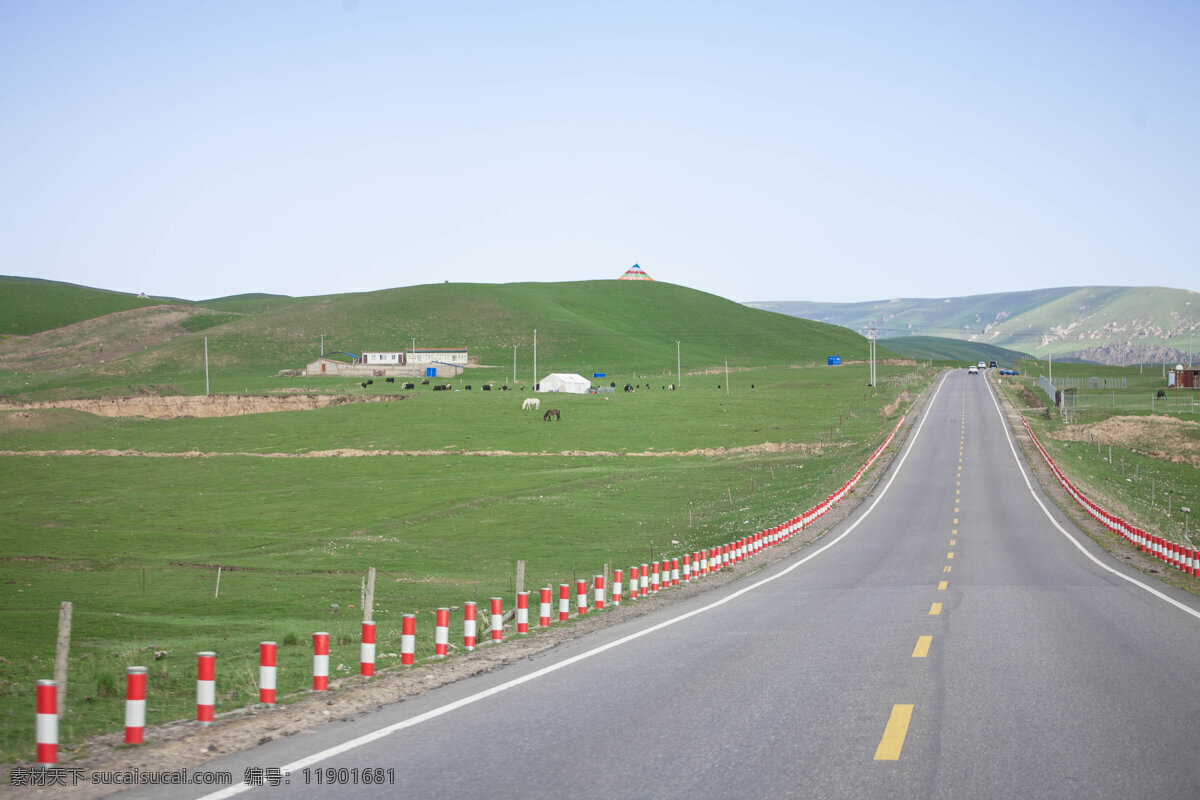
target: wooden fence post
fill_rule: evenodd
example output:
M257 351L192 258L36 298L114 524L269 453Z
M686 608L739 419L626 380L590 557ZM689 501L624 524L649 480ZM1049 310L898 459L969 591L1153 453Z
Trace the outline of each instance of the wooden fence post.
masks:
M54 678L58 685L57 708L57 714L61 718L65 709L65 701L67 685L68 662L71 631L72 603L68 601L62 601L60 608L54 674Z

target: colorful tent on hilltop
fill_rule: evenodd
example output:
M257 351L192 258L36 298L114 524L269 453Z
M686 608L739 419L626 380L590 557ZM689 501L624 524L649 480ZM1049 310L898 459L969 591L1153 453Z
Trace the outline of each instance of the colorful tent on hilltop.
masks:
M637 263L627 270L618 280L635 280L654 281Z

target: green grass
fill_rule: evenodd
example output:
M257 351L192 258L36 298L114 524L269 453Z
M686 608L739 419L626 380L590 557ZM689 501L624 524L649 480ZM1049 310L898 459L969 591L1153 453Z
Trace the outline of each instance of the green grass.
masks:
M598 396L542 395L543 404L561 407L564 421L552 424L518 410L522 394L492 392L421 393L406 401L234 418L172 421L108 419L66 410L0 413L0 450L115 448L152 452L303 453L331 449L663 452L784 442L822 443L821 455L792 452L714 456L393 456L356 458L16 456L0 457L0 498L8 517L0 536L0 621L8 633L0 651L0 712L10 717L0 734L0 759L28 759L32 740L29 687L51 674L58 603L75 604L68 711L60 729L66 753L91 733L120 730L123 669L139 663L150 667L149 723L189 717L194 711L194 657L200 649L217 651L219 708L228 709L254 702L258 641L296 642L280 645L280 693L297 693L309 686L312 632L326 629L334 635L334 674L355 672L360 578L370 566L379 569L376 599L381 653L398 652L398 616L418 612L421 655L429 655L434 608L511 594L516 560L527 561L527 588L556 584L572 578L720 543L788 519L840 487L891 429L902 410L882 412L899 392L921 390L933 374L906 367L880 366L880 387L868 389L858 368L767 369L734 374L733 390L726 394L724 375L685 378L684 390ZM218 564L222 567L220 597L214 597Z
M0 320L0 335L28 335L112 313L140 308L161 303L181 303L185 301L163 298L140 298L135 295L31 278L0 276L0 308L5 309Z

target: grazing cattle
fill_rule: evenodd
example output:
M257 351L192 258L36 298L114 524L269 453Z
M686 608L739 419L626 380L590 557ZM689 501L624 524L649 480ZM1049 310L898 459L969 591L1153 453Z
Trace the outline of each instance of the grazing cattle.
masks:
M427 385L431 382L427 379L423 379L421 382L421 385Z
M373 380L370 379L366 382L368 386L373 384Z
M543 419L545 421L550 421L552 417L556 421L560 421L561 415L559 409L550 409L544 414Z
M364 382L362 383L360 383L361 388L365 389L366 388L368 384Z
M536 398L526 398L523 402L521 407L522 411L531 409L536 410L540 410L540 400Z
M615 382L610 382L610 388L615 388L616 385Z
M625 392L629 393L634 391L634 387L630 384L626 384L624 387L624 392Z
M466 390L472 390L472 386L471 385L467 385L463 388Z
M395 381L394 377L387 377L385 380L386 383L393 383L393 385Z
M490 384L486 384L481 387L483 391L489 391L493 388Z
M676 388L674 383L671 383L668 388L670 391L674 391L675 389Z
M448 391L452 389L451 385L440 384L438 385L434 385L433 388L434 391Z
M1157 391L1156 396L1157 399L1164 399L1166 395L1165 390L1161 389Z
M501 391L508 391L509 389L510 388L506 385L502 385L500 388Z
M406 390L410 390L415 389L415 384L411 382L407 382L403 384L402 388Z

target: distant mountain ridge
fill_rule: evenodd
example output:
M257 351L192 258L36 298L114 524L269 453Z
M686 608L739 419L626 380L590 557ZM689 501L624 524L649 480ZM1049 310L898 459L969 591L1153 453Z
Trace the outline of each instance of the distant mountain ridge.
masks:
M932 336L989 344L1044 357L1051 352L1054 356L1117 365L1135 365L1139 363L1187 363L1190 331L1193 348L1200 344L1200 293L1188 290L1156 287L1068 287L952 298L905 298L857 303L823 303L800 301L746 302L747 306L838 325L866 334L875 328L882 339L909 336Z

